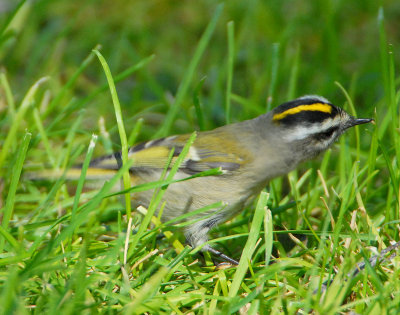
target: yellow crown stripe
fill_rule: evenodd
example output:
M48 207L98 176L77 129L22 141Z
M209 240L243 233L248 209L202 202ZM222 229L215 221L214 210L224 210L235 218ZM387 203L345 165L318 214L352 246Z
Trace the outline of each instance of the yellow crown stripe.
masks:
M272 117L274 121L281 120L290 115L293 115L299 113L303 111L318 111L328 113L330 114L332 111L332 106L328 104L320 103L313 103L315 104L304 105L300 105L296 107L292 108L289 109L281 113L276 114Z

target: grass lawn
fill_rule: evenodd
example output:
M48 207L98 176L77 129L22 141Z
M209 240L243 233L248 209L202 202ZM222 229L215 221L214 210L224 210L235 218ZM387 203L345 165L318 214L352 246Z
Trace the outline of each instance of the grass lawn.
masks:
M317 313L398 314L400 302L400 259L396 255L375 265L368 262L370 258L399 240L400 127L398 66L400 62L400 2L393 0L336 1L330 0L302 1L144 1L105 0L101 1L0 1L0 297L0 314L70 314L274 314ZM84 177L72 184L61 174L72 165L82 162L84 171L91 158L123 150L136 143L165 136L215 128L228 123L253 118L286 101L307 94L321 94L356 117L375 119L375 124L361 125L346 132L330 150L285 176L271 181L257 200L233 219L212 231L210 244L241 262L238 267L216 268L207 254L204 258L186 244L181 229L183 223L162 222L152 215L158 202L146 209L133 209L123 194L113 195L109 189L121 180L129 182L128 165L102 187L87 189L83 184ZM28 174L34 170L59 170L60 176L51 181L33 180ZM360 262L367 264L356 276L350 276Z

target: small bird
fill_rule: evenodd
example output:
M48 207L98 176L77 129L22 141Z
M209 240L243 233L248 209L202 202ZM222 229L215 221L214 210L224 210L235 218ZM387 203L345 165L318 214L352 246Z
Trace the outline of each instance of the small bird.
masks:
M330 147L346 129L361 124L369 123L373 119L361 119L353 117L340 108L335 106L323 97L315 95L307 95L282 104L269 112L253 119L227 125L209 131L199 132L174 178L179 179L211 169L220 168L222 174L195 178L171 184L166 191L163 197L165 204L162 215L162 220L167 221L211 204L222 201L224 205L222 209L213 209L195 216L196 222L184 228L185 237L192 247L197 247L208 241L208 233L212 228L236 215L252 202L271 179L283 175L296 168L299 163L313 158ZM134 161L130 171L133 186L159 180L173 147L175 157L179 154L191 135L178 135L142 143L130 148L128 154ZM91 162L88 172L88 177L116 172L122 165L121 153L114 153ZM133 204L147 206L152 198L153 190L133 194ZM220 257L224 260L234 264L239 262L206 244L202 249Z

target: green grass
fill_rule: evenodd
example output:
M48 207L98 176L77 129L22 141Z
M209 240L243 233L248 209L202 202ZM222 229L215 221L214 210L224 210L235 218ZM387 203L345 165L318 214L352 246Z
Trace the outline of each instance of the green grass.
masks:
M310 312L329 314L351 311L362 314L397 313L400 301L399 260L398 256L375 267L368 266L352 280L346 277L356 266L399 239L400 81L398 74L400 4L396 1L325 1L293 2L271 1L197 1L184 2L162 1L60 1L40 0L4 4L0 28L0 279L0 313L79 313L220 314L243 313L256 314ZM187 245L180 230L186 223L162 222L153 215L168 184L175 182L170 175L156 183L128 188L116 195L111 188L127 174L128 163L102 189L85 191L82 177L75 185L65 182L64 175L53 182L32 181L25 174L31 170L49 168L62 171L81 161L84 173L91 158L119 150L126 152L128 145L155 137L211 129L224 124L252 118L287 100L305 94L321 94L357 117L374 117L376 124L358 126L348 131L332 149L286 176L272 181L258 200L236 217L212 232L211 244L241 262L238 267L216 270L207 257L205 262ZM150 208L130 211L121 195L155 187L158 191ZM325 280L329 284L325 292L321 289ZM199 212L222 206L215 204Z

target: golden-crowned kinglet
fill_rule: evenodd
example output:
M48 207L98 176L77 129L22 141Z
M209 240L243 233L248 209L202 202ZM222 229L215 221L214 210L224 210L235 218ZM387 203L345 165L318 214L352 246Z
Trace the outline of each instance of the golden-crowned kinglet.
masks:
M218 211L201 213L195 222L185 228L185 236L192 247L196 247L208 241L208 232L218 224L225 221L244 209L260 192L272 178L285 174L292 170L301 162L312 158L327 149L347 129L353 126L370 122L373 119L359 119L351 116L343 110L333 105L326 99L320 96L311 95L301 97L280 105L269 112L253 119L228 125L209 131L199 132L186 157L174 178L183 178L212 168L221 168L222 175L199 177L171 184L166 191L163 197L165 204L162 214L162 221L171 220L184 214L217 202L222 201L225 206ZM139 144L129 149L129 155L134 161L130 171L134 185L158 180L167 162L170 150L174 148L175 154L179 154L189 138L189 135L178 135ZM92 161L86 177L98 178L96 172L102 174L119 169L122 163L120 152ZM142 191L133 195L135 205L148 206L154 191ZM219 256L223 259L235 264L237 262L206 244L203 249Z

